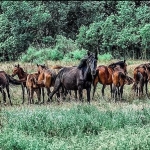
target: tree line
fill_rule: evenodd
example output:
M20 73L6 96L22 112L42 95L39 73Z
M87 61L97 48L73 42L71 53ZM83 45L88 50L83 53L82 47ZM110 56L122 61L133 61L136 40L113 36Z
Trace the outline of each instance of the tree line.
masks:
M0 6L0 61L16 60L32 46L38 50L43 48L56 49L64 52L64 54L70 51L77 49L81 50L82 49L93 51L97 50L101 54L110 53L115 58L120 58L120 56L124 58L141 59L149 59L150 57L149 51L150 47L150 1L104 1L0 1ZM65 46L67 42L69 46Z

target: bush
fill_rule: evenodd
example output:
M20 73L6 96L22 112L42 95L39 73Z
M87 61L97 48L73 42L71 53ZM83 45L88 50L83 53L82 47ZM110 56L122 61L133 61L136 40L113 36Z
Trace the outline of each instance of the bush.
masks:
M79 60L83 58L86 54L86 50L84 49L80 50L78 49L76 50L68 53L64 56L63 60L66 61Z
M103 61L108 61L112 59L113 58L111 54L110 53L106 53L102 55L98 54L98 60Z

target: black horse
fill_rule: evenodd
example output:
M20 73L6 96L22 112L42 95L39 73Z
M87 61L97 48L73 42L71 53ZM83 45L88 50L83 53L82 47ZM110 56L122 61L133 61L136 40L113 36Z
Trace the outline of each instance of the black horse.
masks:
M82 90L85 89L86 89L87 93L87 100L90 104L90 97L91 85L93 81L93 77L96 73L97 61L97 51L96 53L92 53L88 51L87 56L87 57L82 59L79 65L80 66L74 67L65 67L60 70L56 78L54 88L52 92L50 93L49 98L50 99L52 99L53 95L58 91L60 87L64 87L67 90L78 90L79 96L79 100L82 100L83 102L82 95Z
M11 83L17 85L22 85L20 84L22 83L17 80L13 78L4 71L0 71L0 91L2 94L4 103L6 103L6 94L4 90L4 88L6 88L7 94L10 101L11 106L12 104L9 91L9 83Z

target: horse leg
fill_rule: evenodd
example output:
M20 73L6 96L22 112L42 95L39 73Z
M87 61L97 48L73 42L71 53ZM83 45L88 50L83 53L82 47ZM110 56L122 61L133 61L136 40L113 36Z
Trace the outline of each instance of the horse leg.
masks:
M107 85L103 85L102 88L102 96L104 99L104 90L106 86Z
M111 83L110 87L111 97L112 99L113 95L111 94L113 94L112 85Z
M78 88L79 100L83 102L82 93L83 89L81 85L79 85Z
M96 82L93 86L93 93L92 100L94 97L95 93L97 85L97 84Z
M74 90L75 94L75 99L77 102L77 90Z
M145 89L147 98L149 98L148 94L148 90L147 86L148 82L146 80L145 85Z
M41 88L42 92L43 100L43 105L44 103L44 88L43 87Z
M60 78L59 80L58 78L55 82L55 85L53 91L49 94L49 98L48 98L47 102L51 102L50 101L55 93L58 91L61 86Z
M47 91L48 100L49 102L49 95L51 92L49 87L46 87Z
M90 86L86 89L87 93L87 101L90 105L90 96L91 86Z
M25 97L24 94L25 96L25 91L23 83L21 84L22 92L22 99L23 97L22 105L24 102Z
M12 105L12 104L9 91L9 85L7 85L6 88L7 93L10 103L11 107Z
M116 85L112 84L112 97L116 103L116 91L117 93L116 89Z
M4 103L6 106L6 94L3 88L1 90L3 98Z
M31 88L31 92L30 99L30 103L34 104L33 93L34 95L34 90L35 89Z
M121 86L120 89L120 101L122 99L123 93L123 86Z
M38 100L38 104L40 104L41 100L41 89L39 88L35 90Z

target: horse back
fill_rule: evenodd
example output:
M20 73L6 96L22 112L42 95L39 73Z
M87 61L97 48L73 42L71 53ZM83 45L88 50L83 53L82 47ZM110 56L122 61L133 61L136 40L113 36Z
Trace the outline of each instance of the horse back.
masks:
M112 69L107 67L107 66L102 65L102 66L97 67L97 75L100 83L104 85L108 85L112 83Z

